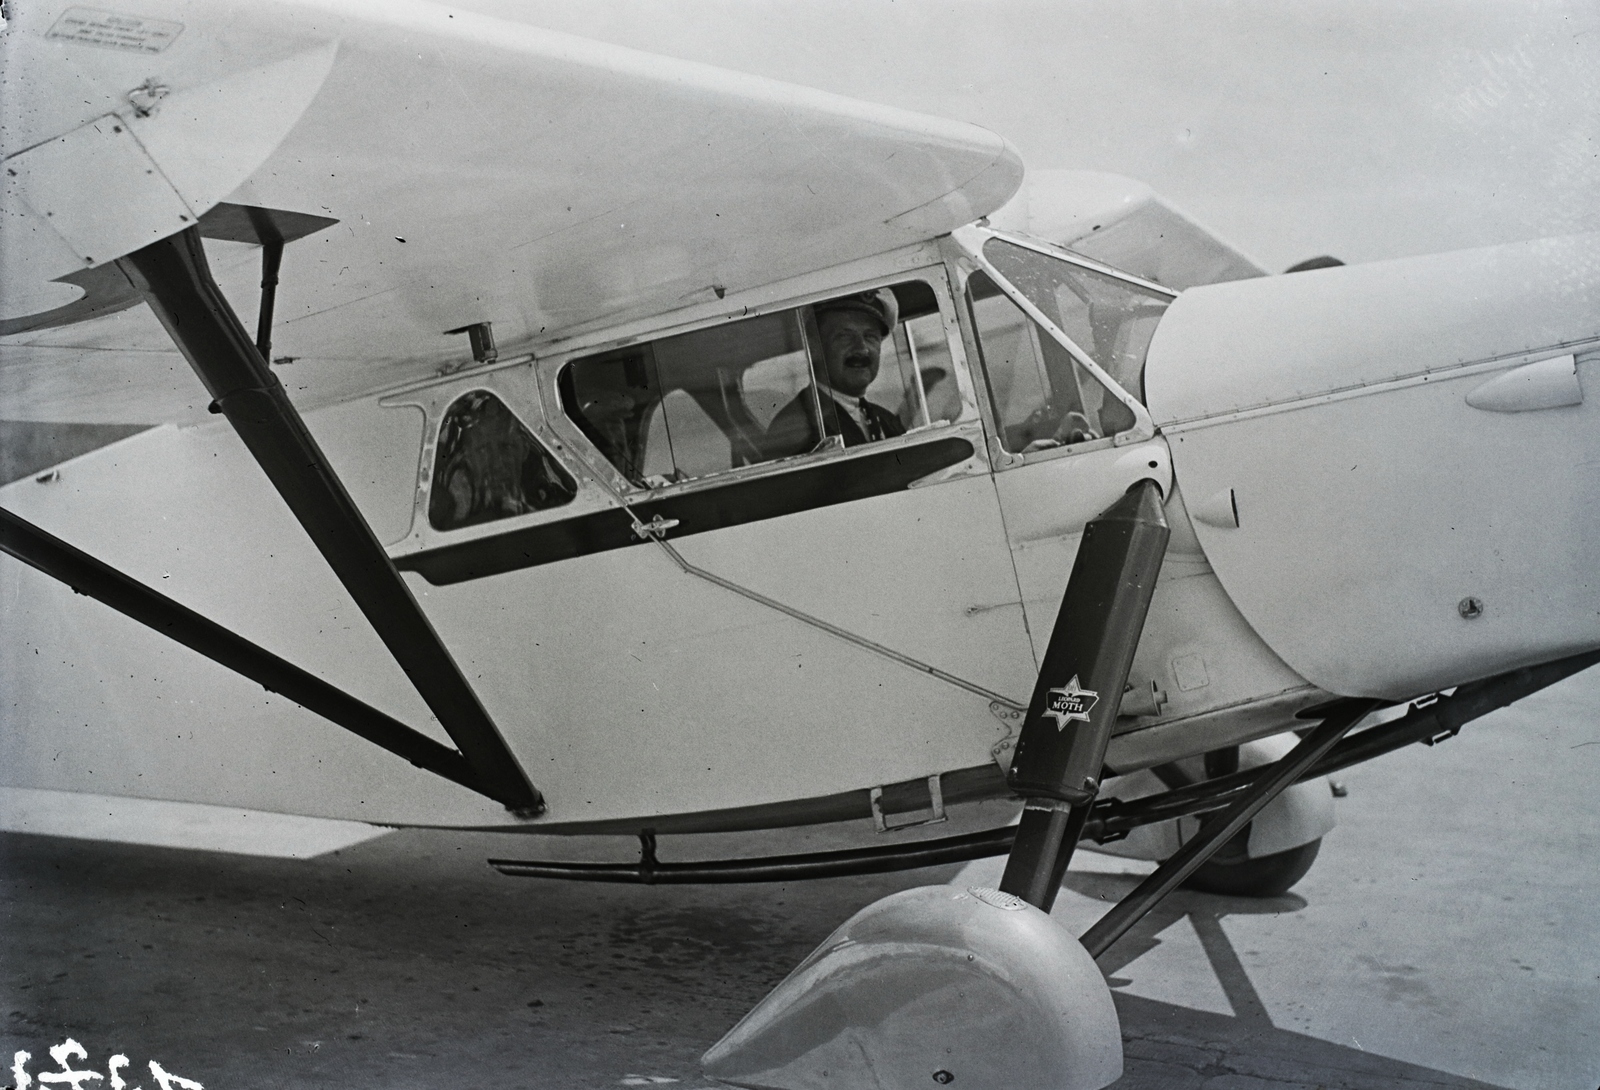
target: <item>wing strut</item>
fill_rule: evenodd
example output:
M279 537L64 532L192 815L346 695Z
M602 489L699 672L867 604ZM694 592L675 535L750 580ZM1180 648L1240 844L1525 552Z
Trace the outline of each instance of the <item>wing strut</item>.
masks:
M519 814L530 816L543 811L543 802L361 514L211 275L198 228L192 227L126 256L117 262L144 297L214 398L214 408L227 418L473 770L479 789Z
M474 790L480 790L475 774L459 753L418 732L300 668L37 527L9 511L0 509L0 550L70 586L75 592L89 596L289 699L422 768Z

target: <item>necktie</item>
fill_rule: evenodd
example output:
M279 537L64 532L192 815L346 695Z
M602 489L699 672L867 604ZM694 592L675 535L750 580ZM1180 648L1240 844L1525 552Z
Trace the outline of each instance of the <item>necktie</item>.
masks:
M863 397L859 401L858 407L863 424L867 441L876 441L883 438L880 426L870 410L867 400Z

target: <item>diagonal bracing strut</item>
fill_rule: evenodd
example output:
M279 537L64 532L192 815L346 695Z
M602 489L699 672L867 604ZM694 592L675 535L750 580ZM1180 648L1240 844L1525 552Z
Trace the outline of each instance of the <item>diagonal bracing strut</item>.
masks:
M192 227L119 259L118 265L142 294L213 397L215 409L225 415L461 753L482 791L521 815L542 813L543 802L363 517L211 275L198 228Z
M1306 736L1290 753L1263 771L1245 793L1226 810L1207 819L1198 834L1162 864L1084 933L1080 940L1092 957L1098 957L1230 840L1262 810L1304 774L1370 712L1383 702L1376 700L1355 700L1341 708Z
M289 699L422 768L474 790L479 790L475 775L460 754L162 594L6 510L0 509L0 551L21 561L228 668Z

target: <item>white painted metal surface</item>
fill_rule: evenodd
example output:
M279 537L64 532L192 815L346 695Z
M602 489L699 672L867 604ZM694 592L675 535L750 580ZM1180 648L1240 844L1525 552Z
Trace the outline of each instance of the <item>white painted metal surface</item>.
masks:
M1195 535L1180 494L1174 494L1164 507L1173 533L1128 681L1139 694L1151 693L1150 702L1126 701L1107 759L1113 767L1125 770L1174 759L1204 736L1216 747L1257 736L1318 697L1318 691L1287 666L1245 621L1219 583ZM1041 656L1056 622L1062 595L1078 550L1084 525L1146 474L1172 492L1171 466L1166 444L1159 439L1151 443L1070 454L997 473L995 477L1035 658ZM1258 719L1244 710L1266 697L1275 702ZM1231 738L1214 733L1225 719L1233 719Z
M551 806L551 820L582 820L701 810L821 795L984 764L995 733L986 698L886 660L815 627L683 572L656 546L638 546L448 586L411 582L436 626L456 653ZM686 558L744 586L1020 701L1033 680L992 492L981 479L949 483L688 537L676 544Z
M1231 488L1224 488L1216 491L1195 506L1193 517L1207 525L1224 529L1237 528L1239 524L1236 499Z
M681 572L654 547L639 547L449 587L412 585L560 821L686 811L818 795L986 763L995 732L986 699L878 658L842 640ZM365 743L6 558L6 618L26 638L6 642L5 674L14 693L6 720L28 726L3 734L0 765L7 783L397 823L504 824L502 809ZM0 491L2 505L423 730L445 740L235 439L216 428L151 431L67 464L50 483L25 480ZM847 505L713 534L684 548L693 559L1020 700L1032 677L992 491L980 479L909 491L873 505ZM342 420L344 437L364 437L355 451L330 442L330 452L378 525L401 526L418 442L412 411L369 409L365 421ZM390 459L377 452L385 419L396 425ZM818 539L861 563L836 569ZM919 531L928 521L953 528L937 536Z
M441 588L411 576L415 591L551 805L550 819L571 821L700 810L822 795L987 763L995 732L986 692L1023 700L1033 675L998 502L978 463L973 473L866 502L832 506L678 541L686 559L740 585L968 681L979 693L950 685L682 571L657 547L644 545ZM500 824L504 812L252 687L8 559L8 616L31 637L11 644L6 670L22 697L7 712L30 729L6 733L0 766L11 783L400 823ZM231 433L220 423L196 429L160 428L67 464L47 484L27 479L0 491L0 504L443 740ZM423 443L420 411L367 400L312 412L309 422L383 541L407 535ZM492 387L525 414L538 409L526 366L460 383ZM79 633L77 656L34 654L68 633ZM608 503L592 490L553 516L570 517ZM58 747L107 760L54 762ZM974 424L946 428L982 448Z
M1160 576L1130 674L1130 683L1141 693L1150 689L1160 707L1156 715L1127 704L1107 753L1107 764L1121 771L1167 762L1197 751L1241 743L1281 728L1300 709L1326 697L1287 665L1247 622L1226 593L1202 550L1180 488L1175 488L1164 509L1171 533Z
M7 556L0 561L0 592L8 638L0 648L0 676L7 678L6 731L0 733L0 781L6 785L189 802L353 820L494 824L506 821L502 806L418 769ZM449 742L225 422L195 429L157 428L66 463L45 483L28 478L0 489L0 505L442 742ZM420 415L413 410L379 410L368 402L312 415L308 422L375 526L395 525L384 498L399 495L405 513L420 439Z
M1085 525L1127 492L1139 479L1153 479L1166 491L1171 491L1171 466L1165 443L1159 440L1126 448L1110 447L1061 455L996 474L994 488L999 498L1036 655L1041 657L1052 629Z
M1600 282L1593 273L1600 258L1600 236L1592 233L1191 288L1167 311L1151 343L1145 376L1151 414L1169 433L1198 421L1311 399L1350 397L1389 383L1424 383L1435 375L1474 365L1523 363L1551 356L1550 348L1599 338Z
M1494 412L1523 412L1580 405L1583 400L1583 392L1577 376L1576 359L1571 353L1522 365L1491 379L1467 393L1466 400L1471 407Z
M1146 377L1151 409L1170 441L1176 477L1185 494L1209 497L1230 489L1237 503L1237 529L1197 520L1197 537L1228 594L1259 634L1295 670L1329 692L1403 698L1519 665L1553 658L1600 644L1600 553L1592 519L1600 506L1600 419L1592 402L1529 412L1486 412L1470 406L1468 396L1498 375L1600 343L1600 236L1582 236L1193 289L1171 306L1152 343ZM1586 362L1578 367L1577 383L1595 382Z
M152 77L139 84L128 83L133 67L123 55L95 68L103 89L120 75L127 85L123 102L106 101L107 112L54 139L28 145L40 136L39 114L51 111L36 98L61 91L60 65L84 48L107 54L107 46L57 38L42 46L28 34L28 22L7 32L5 61L33 67L40 84L11 92L25 101L15 104L6 129L4 225L7 237L56 233L78 258L70 264L35 260L20 269L6 268L6 286L15 278L35 282L107 262L182 229L227 196L262 165L301 118L325 83L336 59L336 44L330 40L265 64L253 65L254 57L235 57L221 72L174 79L178 91ZM139 63L160 65L141 54ZM278 51L256 47L256 55Z

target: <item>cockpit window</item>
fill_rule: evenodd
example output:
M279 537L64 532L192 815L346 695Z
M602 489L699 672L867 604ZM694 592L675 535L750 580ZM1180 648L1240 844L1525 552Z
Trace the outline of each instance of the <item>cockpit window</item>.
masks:
M1008 452L1025 454L1104 438L1131 428L1135 422L1132 411L1006 295L988 275L975 271L968 280L968 299L976 330L982 368L997 421L1001 446Z
M931 409L955 419L941 398L950 375L949 352L935 294L928 283L911 281L573 359L557 381L564 409L599 451L635 486L654 488L823 450L881 441L929 424Z
M435 530L450 530L563 505L575 498L576 481L561 467L500 399L488 391L475 389L456 399L445 413L440 428L428 507L428 520Z
M1142 376L1147 348L1160 318L1172 297L999 238L991 238L984 243L983 254L1006 279L1046 315L1120 385L1142 399Z

